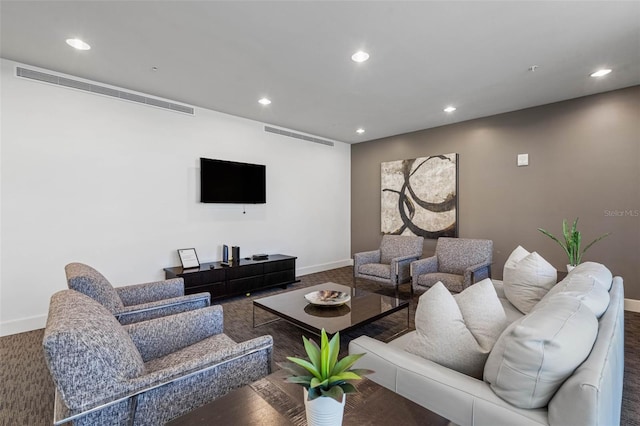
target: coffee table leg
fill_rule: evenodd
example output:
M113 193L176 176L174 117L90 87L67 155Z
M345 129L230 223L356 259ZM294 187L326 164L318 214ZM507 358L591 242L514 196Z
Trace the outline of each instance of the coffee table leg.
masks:
M410 329L410 304L407 304L407 323L406 327L393 335L389 338L384 340L387 342L387 343L402 335L407 333Z
M265 325L281 320L281 318L277 317L275 319L261 323L256 325L256 319L255 312L256 306L254 303L253 308L253 313L252 311L253 320L253 328L254 328Z
M409 323L411 310L411 304L410 302L408 306L407 304L407 331L409 328Z

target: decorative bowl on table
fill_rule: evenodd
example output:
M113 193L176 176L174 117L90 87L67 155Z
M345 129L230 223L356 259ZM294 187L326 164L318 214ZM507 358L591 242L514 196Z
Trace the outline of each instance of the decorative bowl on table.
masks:
M350 294L348 293L335 290L320 290L305 294L305 299L313 305L320 306L340 306L348 302L351 298Z

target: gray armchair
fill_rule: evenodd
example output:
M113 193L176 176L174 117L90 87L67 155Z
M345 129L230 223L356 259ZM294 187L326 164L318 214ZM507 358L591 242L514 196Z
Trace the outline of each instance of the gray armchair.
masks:
M227 393L231 390L258 380L271 372L273 340L271 336L263 336L240 343L235 342L223 333L223 311L220 305L122 326L107 309L89 297L72 290L64 290L52 295L43 341L45 359L56 388L54 415L54 425L71 421L76 425L162 425L168 421Z
M210 294L205 292L189 295L184 295L184 280L180 278L114 288L102 274L90 266L80 263L71 263L65 266L68 287L94 299L110 311L123 325L210 306Z
M424 238L415 236L383 235L380 247L378 250L362 252L354 254L354 286L356 278L362 278L381 282L390 283L396 287L400 284L410 281L410 263L422 257Z
M434 256L418 260L411 264L412 290L424 290L440 281L451 291L460 292L472 284L485 278L491 278L491 271L493 244L492 240L455 238L440 237L437 242Z

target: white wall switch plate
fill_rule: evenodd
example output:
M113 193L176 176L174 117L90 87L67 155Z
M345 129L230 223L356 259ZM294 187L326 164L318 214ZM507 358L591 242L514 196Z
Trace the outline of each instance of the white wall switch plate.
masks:
M528 166L529 163L528 154L518 154L517 157L517 166L519 167L524 166Z

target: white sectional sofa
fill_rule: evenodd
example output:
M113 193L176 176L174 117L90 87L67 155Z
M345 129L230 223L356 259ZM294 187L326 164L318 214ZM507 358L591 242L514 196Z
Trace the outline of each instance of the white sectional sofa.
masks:
M356 368L367 368L375 371L369 378L459 425L476 426L522 425L613 426L620 423L624 362L624 294L622 277L613 277L609 293L609 305L598 321L596 340L587 358L560 387L545 407L533 409L518 408L496 394L489 383L452 370L404 350L416 330L388 343L384 343L365 336L360 337L350 342L349 353L367 353L356 364ZM494 287L510 323L524 316L505 297L502 281L493 280ZM562 282L556 285L561 288Z

